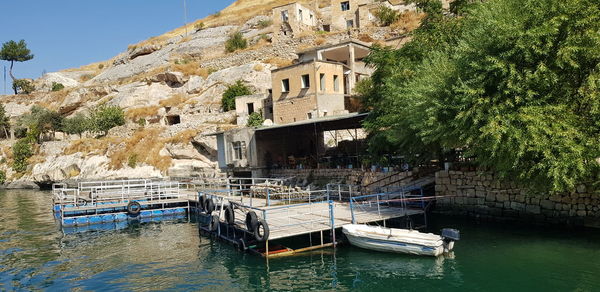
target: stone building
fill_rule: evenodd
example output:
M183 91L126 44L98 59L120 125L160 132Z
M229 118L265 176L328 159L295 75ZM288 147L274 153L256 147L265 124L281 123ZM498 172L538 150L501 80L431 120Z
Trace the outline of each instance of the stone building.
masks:
M272 17L274 30L273 39L275 42L283 38L292 38L296 36L301 32L315 30L318 23L317 16L314 9L311 9L295 2L292 3L272 8Z
M260 113L265 120L273 120L273 109L272 98L270 93L261 93L263 94L258 94L242 96L236 97L235 103L236 107L237 125L245 126L247 123L249 115L255 112Z
M351 40L337 44L319 47L299 52L298 63L290 66L274 70L272 72L273 123L283 124L321 117L344 114L348 113L345 107L345 102L352 94L356 82L371 75L373 69L366 66L363 60L369 53L369 46L359 41Z

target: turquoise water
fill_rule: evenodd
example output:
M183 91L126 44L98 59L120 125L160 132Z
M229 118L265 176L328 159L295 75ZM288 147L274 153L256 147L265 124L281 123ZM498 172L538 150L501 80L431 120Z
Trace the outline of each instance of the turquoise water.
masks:
M50 193L35 191L1 191L0 196L0 290L115 290L119 291L184 290L236 291L241 290L299 290L415 291L600 291L600 234L596 231L577 231L546 229L495 224L479 224L436 217L431 224L434 231L443 226L454 227L461 229L462 240L457 243L454 257L431 258L379 253L346 246L280 259L265 260L249 254L242 254L228 245L199 236L196 223L180 222L138 224L116 231L89 232L82 234L63 234L52 217Z

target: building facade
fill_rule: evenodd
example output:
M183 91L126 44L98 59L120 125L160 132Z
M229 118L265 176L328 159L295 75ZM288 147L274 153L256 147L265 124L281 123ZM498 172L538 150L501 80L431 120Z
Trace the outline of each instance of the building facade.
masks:
M305 31L314 31L318 23L317 15L314 9L309 8L298 3L291 3L289 4L280 6L273 8L272 13L273 26L274 28L273 41L277 41L283 38L292 38L298 34Z

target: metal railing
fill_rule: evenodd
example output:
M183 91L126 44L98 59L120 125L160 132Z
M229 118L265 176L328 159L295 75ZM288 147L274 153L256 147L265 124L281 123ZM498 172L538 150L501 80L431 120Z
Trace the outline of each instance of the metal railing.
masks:
M76 205L93 205L99 202L109 202L120 203L135 199L156 200L161 200L177 198L181 198L186 195L180 193L180 183L172 181L157 181L146 179L141 179L137 180L125 180L79 182L75 188L70 188L67 184L63 183L53 184L52 189L54 201L55 204L65 205L69 204Z

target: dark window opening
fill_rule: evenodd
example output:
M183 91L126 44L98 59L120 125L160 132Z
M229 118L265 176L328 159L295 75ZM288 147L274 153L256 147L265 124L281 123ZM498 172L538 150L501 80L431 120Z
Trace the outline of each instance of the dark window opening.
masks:
M302 88L305 89L310 87L310 81L309 76L307 73L306 75L302 75L301 78Z
M252 103L247 103L248 114L250 114L254 113L254 104Z
M330 30L330 25L323 25L323 30L327 32L330 32L331 28Z
M282 82L282 92L289 92L290 88L289 79L283 79Z
M269 107L269 113L272 114L273 112L273 107Z
M351 28L354 27L354 21L352 20L347 20L347 28Z
M238 142L232 142L232 146L233 154L235 160L240 160L244 158L245 146L245 142L241 141L236 141Z
M178 115L171 115L166 117L167 121L167 124L170 125L180 124L181 122L180 116Z
M350 10L350 2L348 1L344 1L346 2L341 2L341 9L342 11L346 11Z

